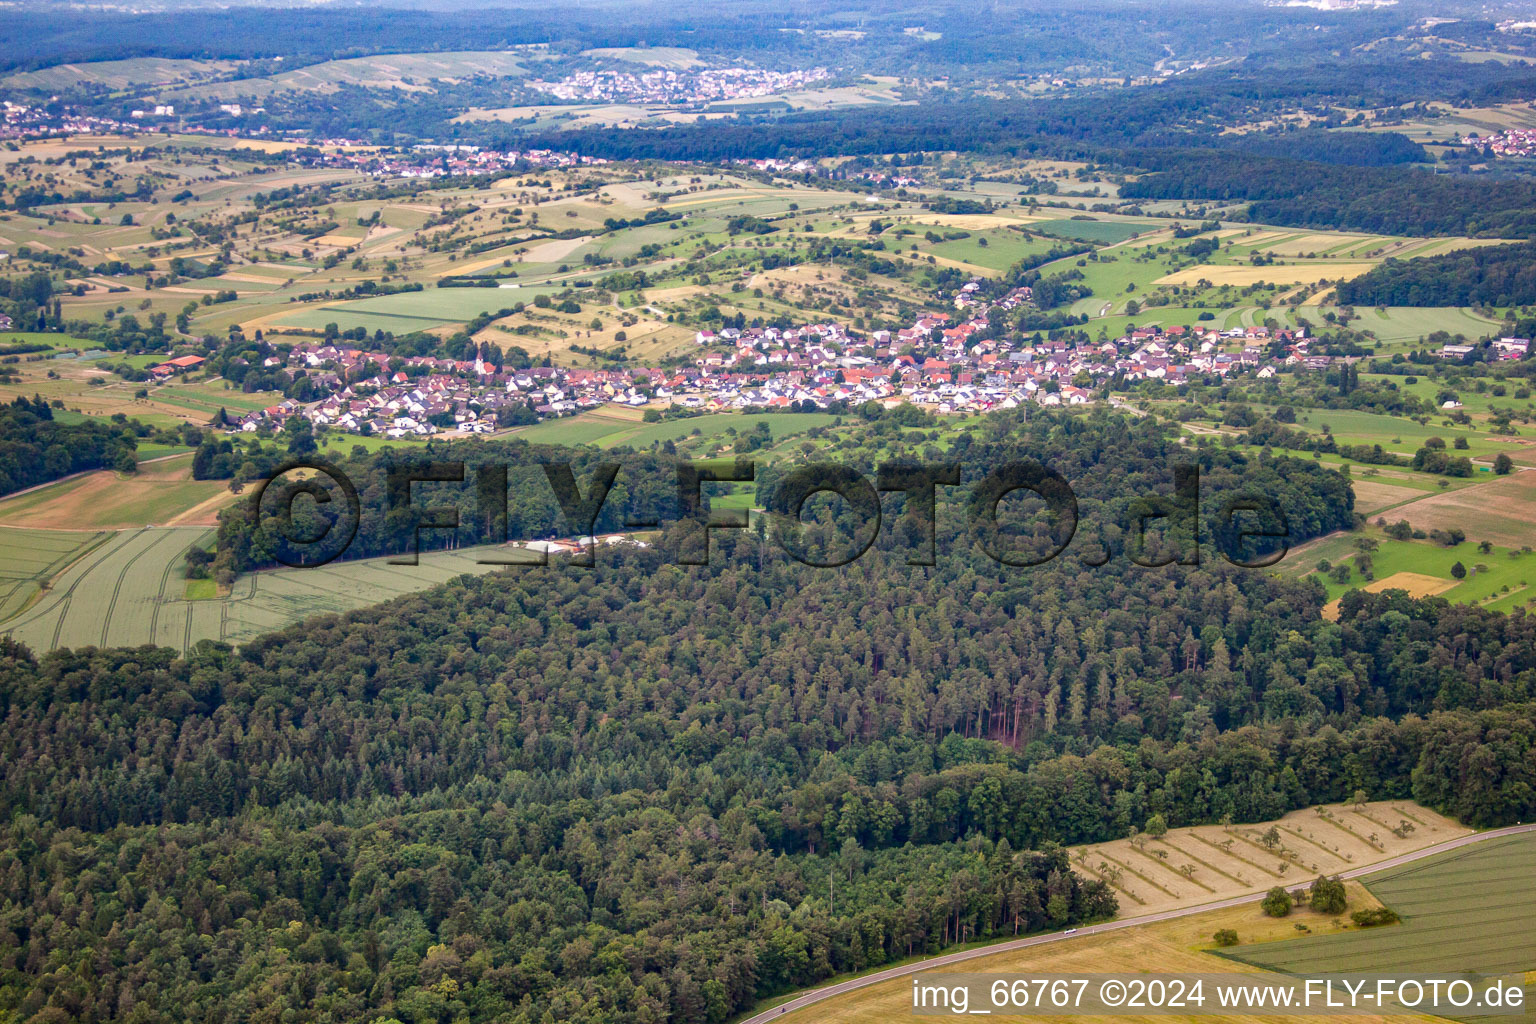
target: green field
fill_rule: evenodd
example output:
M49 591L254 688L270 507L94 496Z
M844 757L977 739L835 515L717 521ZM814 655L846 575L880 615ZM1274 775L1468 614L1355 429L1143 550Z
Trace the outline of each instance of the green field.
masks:
M1450 548L1427 541L1400 541L1380 539L1380 547L1370 554L1374 579L1379 582L1401 571L1436 577L1448 584L1455 582L1450 568L1458 561L1468 570L1467 578L1437 595L1455 603L1474 603L1505 612L1534 598L1528 582L1536 578L1536 556L1494 546L1489 553L1481 553L1472 540ZM1352 563L1354 534L1331 538L1311 547L1295 564L1297 571L1313 568L1323 558L1336 565L1350 558L1350 580L1341 584L1327 574L1317 575L1327 588L1330 600L1368 584Z
M1436 331L1445 331L1453 335L1460 334L1473 341L1500 333L1501 322L1485 318L1469 309L1458 307L1441 308L1425 307L1387 307L1383 309L1355 307L1356 319L1349 324L1352 328L1372 332L1381 342L1401 348L1415 347L1419 340Z
M1025 257L1049 251L1057 242L1036 237L1025 237L1014 231L1002 230L987 232L974 232L972 237L928 245L921 250L937 256L988 268L997 271L1004 271Z
M604 448L625 447L643 449L658 441L684 441L698 431L701 438L714 439L725 437L728 430L733 428L739 433L751 432L758 422L766 422L775 441L815 428L831 425L838 417L827 413L789 413L749 416L733 413L717 413L653 423L620 420L611 416L593 414L549 420L514 432L514 436L532 443L574 445L589 444Z
M111 534L105 533L27 529L0 529L0 623L20 612L37 593L43 582L108 538Z
M137 646L151 642L184 650L195 638L219 636L221 610L214 601L198 603L196 615L182 598L185 584L179 573L185 551L194 544L206 544L212 533L205 527L128 530L113 534L54 578L49 589L24 612L2 623L0 630L40 652L63 646Z
M313 329L322 328L329 323L336 323L343 331L360 326L372 330L381 329L402 334L468 320L482 313L511 307L520 302L529 304L537 294L559 292L565 285L544 287L529 286L497 288L428 288L420 292L411 292L294 310L276 317L281 325Z
M1536 910L1536 834L1527 833L1456 850L1364 879L1372 893L1404 918L1401 924L1251 946L1232 957L1243 962L1290 974L1371 973L1424 977L1463 972L1506 975L1536 969L1536 948L1530 939L1530 922ZM1527 1004L1536 987L1526 984Z
M1098 244L1110 244L1124 241L1134 236L1156 230L1160 226L1119 221L1064 219L1035 222L1029 225L1032 229L1057 237L1092 242Z

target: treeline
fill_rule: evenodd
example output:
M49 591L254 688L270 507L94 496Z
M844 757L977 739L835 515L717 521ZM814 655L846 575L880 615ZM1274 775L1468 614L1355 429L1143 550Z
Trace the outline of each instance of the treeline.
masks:
M426 548L619 531L629 522L677 523L681 517L674 446L666 442L641 452L603 452L506 441L469 440L435 445L428 460L419 453L390 448L347 460L339 467L358 490L360 511L357 533L343 558L395 555ZM980 438L965 437L963 486L941 496L946 508L958 508L984 476L1017 459L1036 460L1062 475L1076 491L1082 532L1117 553L1141 541L1127 536L1138 503L1171 493L1173 464L1198 463L1202 476L1202 535L1227 545L1244 524L1223 514L1224 498L1263 495L1273 499L1284 514L1291 544L1352 525L1353 497L1345 478L1302 459L1256 459L1219 448L1186 454L1164 427L1097 410L1094 414L1042 413L1028 419L1017 412L992 416ZM292 525L270 515L257 516L248 500L221 513L217 568L233 573L275 565L279 555L298 557L283 535L316 535L348 514L345 501L295 503ZM568 462L580 494L587 496L598 464L620 464L594 523L572 522L564 512L543 466ZM893 448L844 445L833 457L872 476L878 461L926 461L918 447L897 437ZM464 464L463 480L414 483L410 509L391 490L390 476L429 462ZM478 466L506 466L506 482L496 481L495 494L505 493L506 506L486 505ZM418 529L423 509L454 509L460 524L455 530ZM759 465L754 470L760 494L771 491L786 465ZM962 549L976 540L958 524L950 524L946 542ZM1188 515L1170 520L1181 532L1168 534L1167 544L1183 543L1193 519ZM280 484L269 509L289 507ZM1164 542L1160 526L1149 533L1148 544ZM709 486L701 489L701 509L709 509ZM232 449L224 463L231 466L243 457ZM1020 542L1038 543L1039 530ZM209 451L207 462L215 465L219 452Z
M1167 133L1141 139L1143 145L1161 148L1238 150L1260 156L1282 157L1345 166L1375 167L1427 162L1431 160L1429 153L1418 143L1397 132L1338 131L1319 128L1227 134L1212 132Z
M1411 260L1388 259L1364 275L1338 283L1336 296L1341 304L1364 306L1457 306L1480 305L1499 306L1524 305L1536 302L1536 242L1516 245L1479 247L1447 254Z
M1106 91L1093 96L1024 100L931 101L899 108L869 107L666 128L637 133L615 128L526 134L508 125L479 125L476 138L493 145L534 145L623 159L705 160L957 151L1093 159L1134 167L1145 150L1177 140L1181 148L1229 145L1219 134L1226 125L1298 106L1364 108L1471 97L1480 91L1531 77L1521 68L1468 67L1464 62L1385 59L1340 61L1332 55L1310 62L1293 50L1227 68L1212 69L1154 86ZM1379 164L1424 159L1420 148L1396 133L1302 130L1274 135L1253 134L1229 144L1262 152L1288 152L1288 139L1309 159L1347 164Z
M1121 195L1127 198L1167 199L1248 200L1251 220L1299 227L1340 228L1387 234L1450 235L1520 238L1536 237L1536 183L1523 178L1475 179L1401 167L1345 167L1287 158L1243 155L1227 152L1169 150L1143 154L1138 161L1155 172L1122 186Z

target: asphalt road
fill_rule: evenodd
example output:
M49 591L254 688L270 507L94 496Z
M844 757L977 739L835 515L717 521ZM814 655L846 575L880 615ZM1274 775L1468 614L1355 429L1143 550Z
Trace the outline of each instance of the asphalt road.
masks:
M952 965L966 961L1053 942L1069 941L1105 932L1149 924L1252 902L1259 897L1252 893L1218 901L1084 927L1071 933L1063 932L1036 935L935 957L805 992L789 1001L746 1019L740 1024L765 1024L781 1015L851 991L910 975ZM1476 843L1517 834L1536 831L1536 824L1526 824L1475 833L1341 873L1340 878L1351 879L1372 874Z

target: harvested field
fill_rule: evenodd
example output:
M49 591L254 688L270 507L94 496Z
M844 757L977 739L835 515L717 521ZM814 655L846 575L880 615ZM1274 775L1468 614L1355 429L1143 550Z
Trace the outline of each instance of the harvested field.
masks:
M1190 906L1246 893L1261 893L1275 885L1285 885L1354 868L1466 834L1468 830L1438 814L1401 801L1370 803L1359 809L1338 804L1291 813L1273 824L1277 834L1266 839L1268 825L1202 826L1172 830L1160 839L1121 840L1071 849L1074 871L1111 882L1120 901L1122 917ZM1400 836L1391 832L1406 820L1414 829Z
M1517 548L1536 543L1536 473L1520 472L1471 487L1430 496L1405 506L1393 515L1407 520L1415 528L1425 530L1460 528L1473 540L1487 540L1502 546Z
M1193 285L1202 280L1208 281L1217 286L1224 285L1245 286L1260 282L1282 285L1311 284L1323 280L1336 281L1361 275L1374 268L1374 263L1312 263L1307 264L1252 266L1199 265L1157 278L1155 284Z

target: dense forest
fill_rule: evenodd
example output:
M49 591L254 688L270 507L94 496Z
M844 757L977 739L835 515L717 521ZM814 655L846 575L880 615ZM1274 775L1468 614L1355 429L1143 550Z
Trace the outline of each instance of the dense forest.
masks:
M358 532L341 557L354 558L406 553L423 548L619 531L632 522L675 523L682 517L675 446L661 443L641 453L474 440L431 444L424 454L385 449L345 461L338 468L359 492ZM1198 463L1201 475L1202 536L1215 544L1214 551L1247 558L1268 551L1263 540L1239 541L1247 521L1226 514L1226 499L1263 494L1277 503L1292 545L1352 524L1353 497L1344 478L1301 459L1258 459L1212 447L1186 454L1167 426L1104 415L1037 414L1031 421L1017 413L993 415L976 438L965 437L960 485L939 496L942 509L958 509L986 476L1013 461L1031 459L1062 475L1075 491L1080 523L1078 542L1121 557L1140 540L1131 534L1139 501L1171 492L1175 463ZM344 500L320 504L301 497L290 504L280 484L273 493L221 513L216 569L231 573L304 559L299 548L285 543L284 537L322 535L328 526L349 521ZM825 453L832 460L873 478L878 463L940 461L926 431L870 424L860 441L843 442ZM611 484L592 521L575 521L563 510L596 495L592 482L605 464ZM544 465L569 462L578 493L562 503L552 486ZM401 480L410 471L424 477L432 464L452 467L455 478L415 482L407 508ZM765 494L773 492L783 467L767 466L739 470ZM448 509L457 513L458 526L451 530L422 527ZM709 487L702 487L698 515L709 514ZM1033 523L1014 523L1029 535L1018 543L1038 540ZM505 476L485 477L482 466L505 467ZM1148 543L1160 543L1161 531L1153 529ZM957 547L976 543L969 535Z
M64 424L53 419L53 410L44 399L19 397L9 404L0 404L0 495L34 486L80 471L109 468L131 472L135 469L137 437L133 426L86 419L78 423Z
M1367 306L1509 306L1536 303L1536 243L1475 248L1438 256L1409 260L1389 259L1362 276L1338 283L1336 296L1341 304Z
M953 943L1087 921L1114 911L1111 893L1072 874L1059 845L1118 837L1158 813L1170 824L1259 820L1362 789L1375 798L1416 798L1476 825L1536 815L1536 620L1392 594L1350 594L1336 623L1319 617L1323 588L1226 565L1140 567L1081 548L1033 568L1002 565L962 543L954 506L939 508L937 565L908 565L912 536L899 534L840 570L803 566L758 531L716 530L708 566L677 565L675 526L651 548L607 550L592 569L560 564L471 577L347 616L323 616L234 650L206 641L183 659L167 649L31 651L0 644L0 1011L35 1021L571 1020L720 1022L763 996ZM1090 415L996 416L958 461L1033 451L1074 481L1086 531L1106 548L1120 547L1103 514L1162 491L1177 448L1156 425L1100 410ZM1193 451L1218 494L1249 481L1281 493L1301 529L1333 528L1353 515L1344 479L1307 461L1256 459ZM853 463L894 439L882 421L842 453Z
M1409 167L1345 167L1311 161L1224 152L1172 150L1139 154L1138 163L1155 171L1121 188L1126 198L1248 200L1250 220L1290 226L1339 228L1389 234L1424 235L1458 234L1511 238L1536 238L1536 182L1523 178L1485 179L1439 174Z

